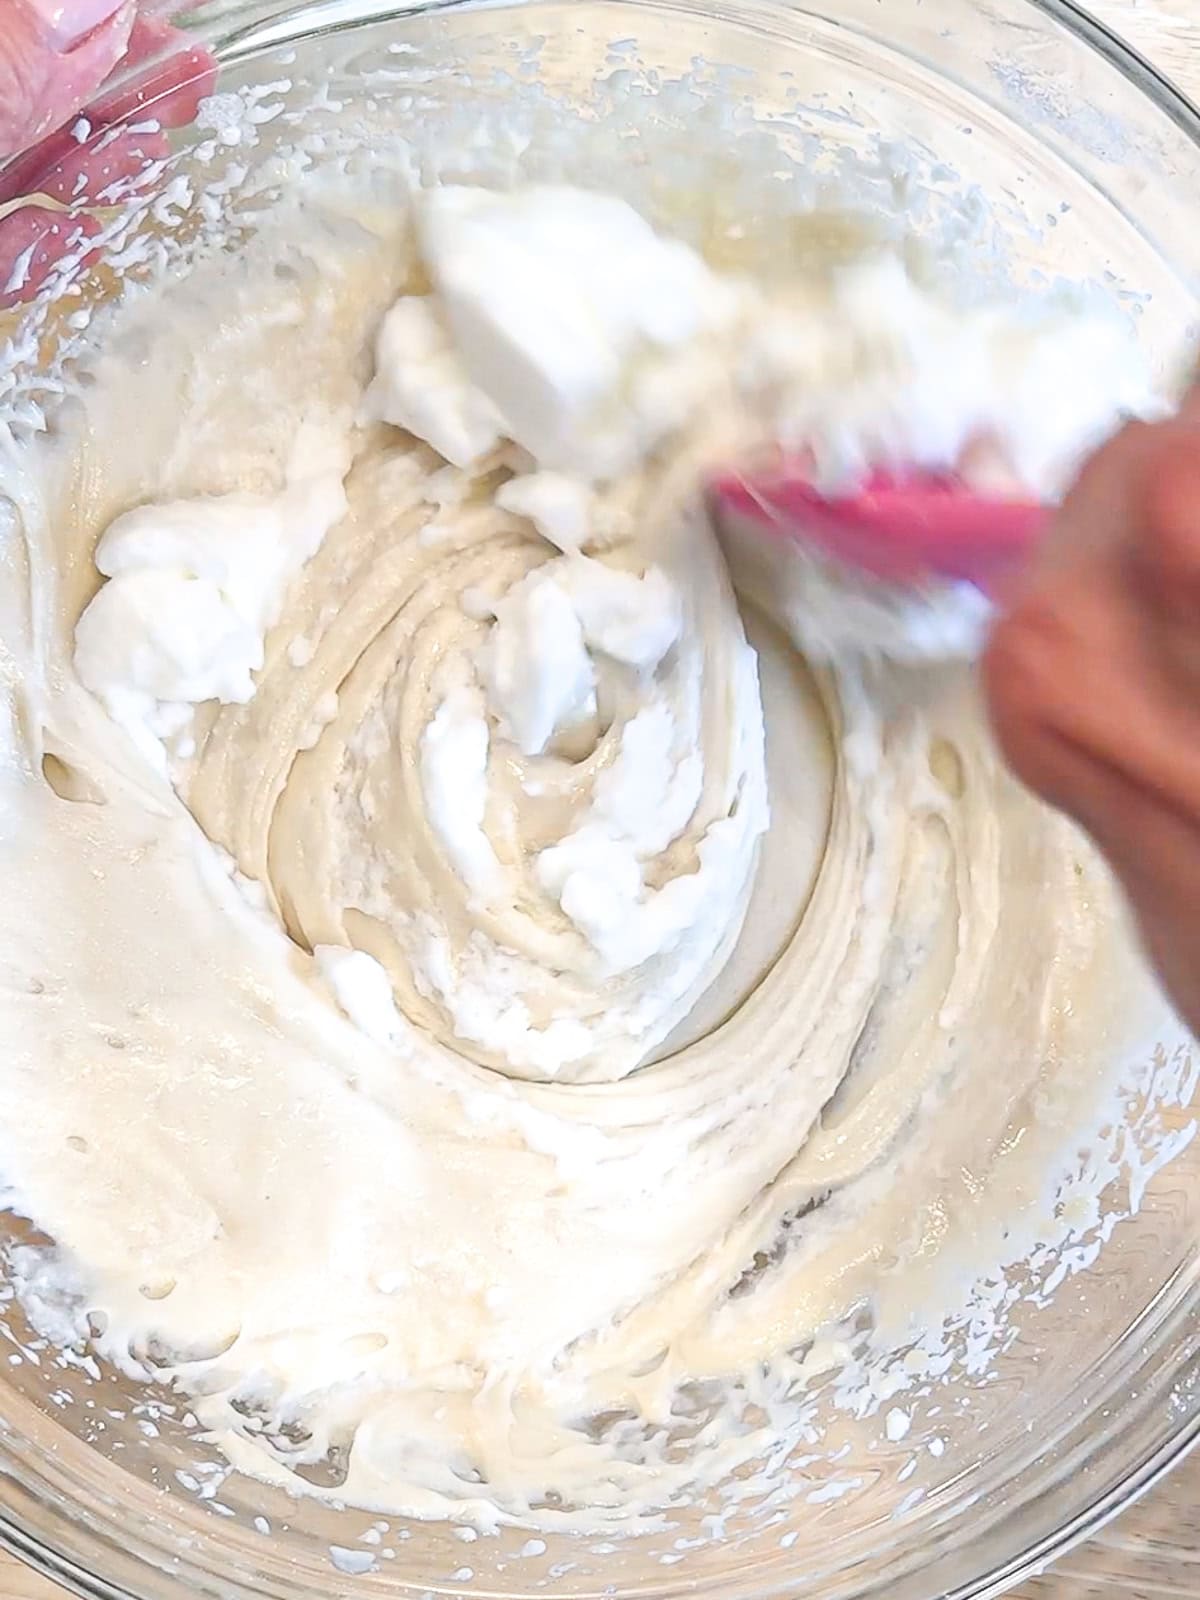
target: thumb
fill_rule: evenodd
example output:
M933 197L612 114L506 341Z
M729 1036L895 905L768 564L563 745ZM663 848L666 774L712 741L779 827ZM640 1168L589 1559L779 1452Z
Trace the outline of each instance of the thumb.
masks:
M121 8L124 0L9 0L10 6L17 10L24 9L37 28L44 43L57 53L64 53L72 50L94 30L110 20Z
M0 30L0 159L17 154L61 125L88 100L124 54L134 20L136 0L12 0L6 0L4 22Z

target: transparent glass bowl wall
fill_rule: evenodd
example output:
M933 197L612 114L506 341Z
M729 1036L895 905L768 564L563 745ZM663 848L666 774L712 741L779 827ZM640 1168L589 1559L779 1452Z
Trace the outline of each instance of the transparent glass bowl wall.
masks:
M375 1547L358 1542L373 1519L234 1478L221 1485L218 1511L186 1487L205 1451L181 1424L147 1439L130 1410L144 1392L114 1376L21 1361L4 1368L0 1396L0 1539L58 1577L95 1594L317 1597L346 1592L625 1595L906 1597L993 1592L1086 1531L1162 1471L1200 1429L1200 1157L1188 1151L1151 1181L1140 1214L1120 1226L1096 1265L1065 1284L1047 1309L1017 1308L1018 1339L988 1382L959 1382L940 1399L942 1455L921 1451L918 1469L900 1483L914 1440L879 1449L879 1427L842 1426L863 1486L826 1505L797 1504L777 1526L733 1526L729 1539L680 1552L675 1541L697 1531L703 1508L670 1533L601 1549L597 1540L548 1539L544 1554L520 1557L526 1531L464 1545L449 1528L389 1526ZM612 176L664 214L690 209L702 191L716 214L740 209L780 241L779 270L789 268L787 214L797 197L755 176L754 120L799 154L848 147L869 162L884 139L925 147L916 169L927 177L949 168L982 188L1010 231L1021 273L1087 275L1126 295L1151 350L1165 360L1195 316L1200 236L1181 225L1200 190L1200 122L1163 82L1073 9L1018 0L832 0L800 6L756 0L707 6L622 0L396 8L324 0L284 11L262 4L209 5L188 19L218 50L226 87L308 77L349 101L355 77L390 60L399 80L385 114L427 146L446 110L470 99L499 122L509 113L513 84L537 82L590 115L610 97L654 90L628 173ZM331 1565L330 1548L391 1550L368 1577L354 1577ZM28 1347L19 1312L8 1308L9 1333ZM672 91L689 73L695 98ZM879 197L896 193L881 167ZM815 195L824 155L812 154ZM581 123L568 138L587 149Z

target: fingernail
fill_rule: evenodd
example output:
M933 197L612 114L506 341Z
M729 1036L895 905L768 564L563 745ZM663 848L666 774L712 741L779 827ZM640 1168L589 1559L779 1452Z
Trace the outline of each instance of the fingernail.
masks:
M107 22L124 6L126 0L20 0L36 19L45 40L56 52L65 53L98 27Z

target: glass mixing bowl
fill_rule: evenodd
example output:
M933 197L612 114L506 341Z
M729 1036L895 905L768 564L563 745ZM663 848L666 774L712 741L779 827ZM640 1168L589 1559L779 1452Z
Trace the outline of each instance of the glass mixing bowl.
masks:
M178 152L141 224L185 259L204 229L176 182L206 153L205 188L247 228L288 179L285 140L335 138L357 99L428 154L446 121L468 104L487 130L462 168L490 169L514 118L533 118L532 160L624 186L657 211L741 215L782 246L775 265L788 269L787 216L820 200L849 162L866 198L927 227L947 194L979 186L977 273L987 278L992 223L1009 238L1012 271L1027 277L1086 276L1125 301L1154 357L1165 363L1196 316L1200 234L1183 222L1200 190L1200 116L1175 90L1101 27L1062 0L531 0L525 5L446 0L402 7L384 0L315 0L308 5L216 4L192 11L186 25L215 50L226 99L172 138ZM716 1538L701 1506L663 1533L615 1542L513 1531L468 1543L453 1527L389 1522L223 1473L189 1426L186 1398L133 1384L81 1354L61 1356L35 1335L10 1293L1 1326L10 1350L0 1383L0 1542L86 1596L180 1596L481 1595L806 1597L987 1595L1029 1575L1144 1491L1200 1434L1200 1147L1189 1146L1194 1075L1183 1059L1161 1056L1127 1115L1127 1164L1097 1218L1085 1219L1009 1311L1004 1354L974 1377L963 1371L906 1415L906 1433L849 1416L836 1486L728 1523ZM39 311L6 349L7 381L35 396L43 341L69 335ZM17 1217L6 1217L9 1253L38 1241ZM128 241L114 234L101 247L100 282ZM782 179L765 157L774 148L801 159Z

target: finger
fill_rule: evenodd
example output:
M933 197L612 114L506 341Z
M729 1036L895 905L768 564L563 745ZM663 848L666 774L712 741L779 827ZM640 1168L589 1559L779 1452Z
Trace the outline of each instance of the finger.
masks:
M1091 768L1085 780L1088 811L1100 821L1097 829L1088 829L1112 865L1135 913L1145 946L1169 995L1195 1031L1200 1032L1200 827L1130 783L1123 773L1098 765Z
M1049 733L1065 739L1097 761L1110 765L1187 818L1200 810L1200 700L1180 692L1165 670L1158 619L1130 595L1131 579L1116 554L1043 579L996 626L984 655L984 680L994 715L1018 745Z
M1100 763L1056 735L1046 735L1034 760L1037 793L1078 821L1092 837L1115 871L1134 911L1144 943L1169 995L1193 1029L1200 1033L1200 826L1164 805L1117 770Z
M1075 818L1098 840L1107 842L1112 831L1107 825L1108 815L1090 781L1096 761L1053 728L1042 714L1039 679L1035 668L1031 669L1023 642L1002 634L992 639L983 661L983 679L994 731L1007 763L1023 784L1051 805Z
M59 129L8 163L0 175L0 204L38 193L47 174L79 147L79 143L67 129Z
M71 140L51 144L52 149L65 152L35 179L36 192L72 210L90 204L110 204L117 194L128 194L153 177L170 152L165 134L114 129L83 148ZM72 215L65 226L50 227L50 220L60 216L49 207L33 204L21 207L0 220L0 308L31 298L44 282L55 259L66 250L80 220L78 215ZM33 239L39 241L34 259L24 260ZM99 223L89 217L87 229L89 236L99 230ZM36 265L37 271L23 270Z
M34 20L44 41L56 52L64 52L72 49L94 30L109 20L120 8L124 0L10 0L14 4L24 7Z
M1035 715L1013 690L1007 671L989 662L988 685L994 727L1000 744L1015 774L1042 799L1075 819L1091 836L1117 874L1135 912L1147 949L1170 995L1192 1027L1200 1033L1200 821L1194 808L1188 812L1169 804L1116 765L1102 761Z
M127 0L65 52L56 50L43 34L43 18L22 0L10 0L0 39L0 158L18 153L60 126L87 101L122 56L134 21L134 0Z
M68 154L38 180L38 192L70 209L66 215L36 203L23 206L0 219L0 309L31 298L44 283L54 263L76 242L81 225L89 238L100 230L100 222L77 208L92 204L105 205L152 180L170 153L166 134L150 132L135 134L124 128L110 130L91 146L81 148L72 144Z
M147 63L143 71L124 76L119 86L97 97L89 108L89 115L96 126L152 116L164 129L185 126L195 120L200 100L215 92L216 62L210 51L190 39L159 16L138 13L129 38L128 63Z
M1122 513L1130 496L1130 485L1147 455L1154 448L1155 426L1135 419L1125 424L1084 462L1064 501L1059 517L1060 531L1054 545L1062 562L1071 562L1098 548L1107 547L1124 525Z
M71 207L111 203L150 179L170 152L164 134L144 125L137 134L119 123L136 116L142 125L156 120L160 127L184 125L195 118L200 99L215 88L215 62L210 52L192 43L159 17L139 18L129 35L129 61L150 63L143 70L124 77L120 86L93 100L80 127L87 141L81 143L74 133L61 128L9 166L0 180L0 203L25 194L44 195ZM49 224L45 207L21 208L29 214L0 228L0 306L6 307L35 294L75 230L71 226Z
M38 192L65 205L104 204L133 192L141 182L152 176L158 164L169 156L170 147L165 134L148 131L135 134L125 127L110 130L90 146L76 147L42 178Z
M184 126L195 119L200 99L215 90L216 67L212 53L159 19L138 16L129 35L126 62L148 61L143 71L123 76L121 84L97 96L83 111L79 138L66 128L59 128L11 161L0 176L0 203L39 192L60 198L64 186L73 186L98 133L124 120L157 121L164 128ZM0 42L0 84L2 80L5 45ZM99 189L105 185L89 182L88 188ZM0 108L0 128L7 114Z
M92 254L81 249L85 241L100 231L100 223L85 212L74 215L31 204L0 218L0 309L6 309L36 293L56 264L68 251L81 253L82 261L90 262Z
M1168 618L1194 625L1200 616L1200 428L1182 421L1164 431L1146 478L1145 489L1146 508L1143 535L1133 548L1137 565L1151 583L1154 600Z

